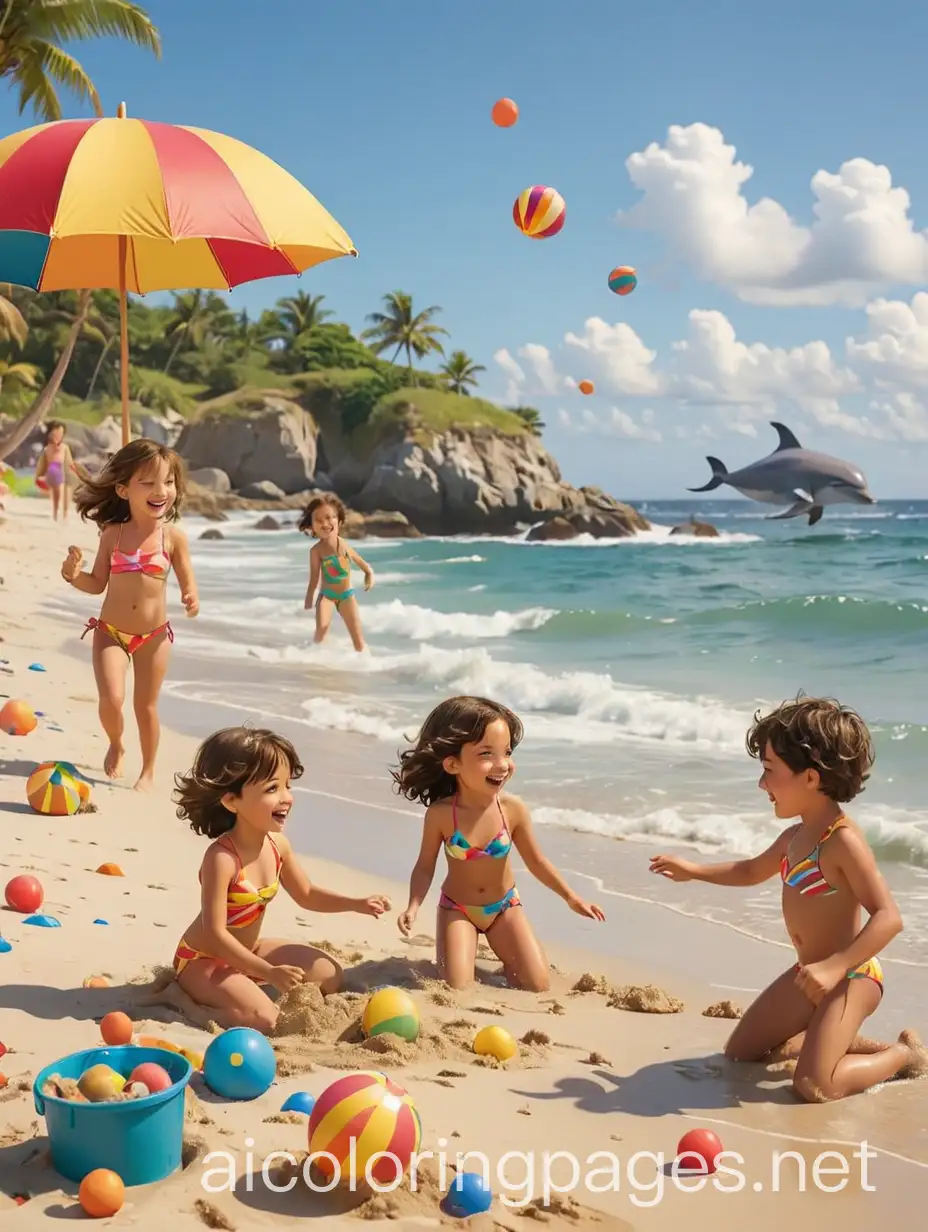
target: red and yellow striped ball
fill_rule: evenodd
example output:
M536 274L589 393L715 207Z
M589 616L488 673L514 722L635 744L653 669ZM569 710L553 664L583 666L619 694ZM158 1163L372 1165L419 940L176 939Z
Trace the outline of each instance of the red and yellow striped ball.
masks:
M566 204L560 194L554 188L536 185L524 190L516 200L513 207L513 217L515 224L523 234L536 239L548 238L558 233L563 228L566 216Z
M421 1143L421 1122L417 1111L408 1093L381 1072L361 1071L338 1079L327 1087L316 1100L308 1124L309 1151L318 1172L345 1185L351 1183L353 1171L356 1186L371 1180L385 1186L400 1180Z
M26 792L28 801L33 810L44 815L59 816L72 815L90 799L91 789L90 784L71 763L50 761L40 764L28 778Z

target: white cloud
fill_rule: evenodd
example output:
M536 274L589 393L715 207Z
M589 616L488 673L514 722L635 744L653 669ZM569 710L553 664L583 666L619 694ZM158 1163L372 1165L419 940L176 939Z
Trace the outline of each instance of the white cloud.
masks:
M735 147L726 143L722 131L701 122L687 126L671 126L663 146L655 142L626 159L626 169L643 198L619 218L627 225L653 231L665 239L678 259L687 262L699 277L731 289L747 302L787 305L862 304L868 295L891 283L914 284L928 280L928 233L916 230L909 215L910 199L905 189L893 185L889 169L859 157L843 163L836 174L819 169L811 179L814 221L810 227L797 222L779 202L764 197L750 205L742 190L753 175L753 167L737 160Z
M558 375L549 350L540 343L528 343L516 352L530 370L528 374L507 349L501 348L494 355L495 362L503 369L508 379L503 399L507 404L514 405L529 397L550 396L573 383Z
M493 359L502 369L508 378L505 392L502 400L508 405L518 405L526 378L523 370L507 349L501 348L495 352Z
M661 379L652 366L658 353L647 348L633 328L622 321L612 326L596 316L585 321L583 334L567 333L564 340L566 344L586 353L594 369L605 376L615 391L632 395L657 394L661 389Z
M909 303L879 299L867 305L867 337L859 340L849 336L846 342L846 353L849 361L880 385L890 384L928 388L928 292L918 292Z
M653 442L661 442L662 435L655 425L655 412L649 408L642 411L638 420L628 413L613 405L606 415L600 415L588 408L581 409L574 417L564 408L558 410L557 417L561 425L575 432L592 435Z

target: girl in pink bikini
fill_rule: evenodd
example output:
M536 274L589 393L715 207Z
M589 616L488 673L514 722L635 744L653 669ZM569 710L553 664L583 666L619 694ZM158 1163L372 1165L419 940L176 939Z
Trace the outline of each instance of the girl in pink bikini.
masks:
M478 939L483 935L501 962L509 985L529 991L548 991L549 966L524 912L512 872L510 854L514 845L530 873L565 901L575 913L602 922L603 910L576 895L538 848L528 809L518 797L501 794L514 771L512 753L524 734L519 718L504 706L480 697L463 696L446 699L429 714L414 747L402 753L400 769L392 773L398 791L410 800L419 800L427 806L420 852L411 876L408 905L397 921L402 934L409 935L432 882L439 853L443 847L449 864L438 907L437 944L439 974L452 988L462 988L474 980Z
M67 477L69 472L74 473L76 469L70 447L65 441L65 425L56 421L48 423L45 444L39 456L35 473L37 486L44 486L50 493L51 497L53 518L57 521L60 513L63 520L67 521L69 509L69 493Z
M82 571L82 551L72 545L60 571L65 580L85 594L106 596L99 617L90 617L83 634L93 630L93 664L98 689L100 722L110 743L104 761L105 774L115 780L123 775L123 709L129 664L135 673L133 702L139 733L142 763L135 790L147 790L152 786L160 733L157 704L174 636L166 611L166 582L172 567L176 573L187 616L196 617L199 605L186 535L172 524L179 515L185 490L184 463L174 451L143 437L117 452L97 478L86 478L75 494L75 505L83 519L96 522L101 529L97 556L90 572Z

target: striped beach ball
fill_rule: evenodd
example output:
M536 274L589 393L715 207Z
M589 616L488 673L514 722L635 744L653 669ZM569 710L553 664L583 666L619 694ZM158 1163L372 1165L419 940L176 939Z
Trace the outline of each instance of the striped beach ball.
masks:
M353 1180L356 1187L371 1179L384 1187L400 1180L421 1144L421 1121L409 1094L381 1072L361 1071L338 1079L327 1087L316 1100L308 1124L309 1151L313 1162L322 1175L346 1186Z
M43 815L62 816L74 814L90 796L90 786L72 764L63 762L44 762L28 778L26 792L28 801L33 810Z
M417 1007L410 995L403 989L395 987L385 987L373 992L365 1007L362 1018L362 1029L365 1035L369 1037L389 1033L411 1042L417 1039L419 1032L419 1015Z
M629 266L620 266L612 270L608 278L608 283L611 290L618 295L626 295L632 292L637 285L637 277L635 269Z
M513 218L516 225L522 233L536 239L548 238L558 233L563 227L566 216L566 205L560 194L552 188L538 185L525 189L516 200L513 207Z

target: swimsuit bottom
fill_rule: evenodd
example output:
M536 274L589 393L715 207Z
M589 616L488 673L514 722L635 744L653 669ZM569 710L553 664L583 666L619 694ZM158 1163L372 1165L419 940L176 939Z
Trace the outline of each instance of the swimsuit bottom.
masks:
M349 588L343 591L332 591L325 587L320 589L320 598L326 598L335 604L338 609L340 602L348 599L354 596L354 588Z
M847 972L845 977L849 980L861 978L868 978L874 981L881 991L881 996L884 991L884 975L882 967L878 959L874 957ZM801 964L796 963L796 971L801 970Z
M180 975L190 962L199 959L207 959L213 962L215 969L235 970L230 964L207 953L198 950L188 944L184 937L177 946L172 964L175 974L175 978ZM266 982L249 976L257 984L262 984Z
M507 909L522 905L516 886L513 886L502 899L495 903L478 905L461 904L452 899L442 890L438 906L442 909L457 911L465 915L479 932L486 933L494 922Z
M174 642L174 634L169 621L165 622L149 632L141 634L132 634L121 631L111 624L91 617L86 625L80 640L92 629L99 628L114 642L122 648L130 659L135 652L165 631L170 642Z
M62 464L58 462L53 462L48 465L44 478L50 488L57 488L62 486L64 482L64 474Z

